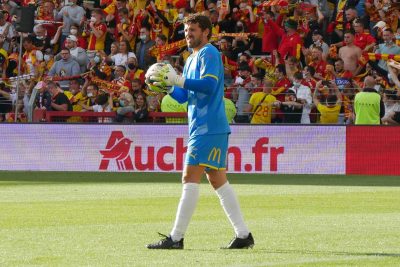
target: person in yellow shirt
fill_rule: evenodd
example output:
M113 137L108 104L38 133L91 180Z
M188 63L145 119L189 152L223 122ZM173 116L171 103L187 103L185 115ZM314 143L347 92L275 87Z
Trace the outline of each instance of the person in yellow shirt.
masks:
M335 94L330 93L325 99L325 102L321 102L319 99L320 90L315 90L313 96L313 101L317 109L320 113L320 124L337 124L339 119L339 114L341 109L342 103L342 96L337 86L333 80L329 84L329 89L333 90ZM316 83L317 88L322 87L322 80Z
M279 106L279 102L271 93L272 87L272 83L268 80L264 81L263 92L256 92L252 94L250 98L249 103L245 108L245 112L250 112L253 114L250 124L270 124L272 119L275 115L274 112L275 108Z
M82 112L82 107L77 103L85 103L86 100L87 102L87 97L82 94L80 83L78 79L76 79L70 81L70 85L69 90L65 90L64 93L67 97L71 103L72 107L72 111L77 112ZM82 122L82 118L78 116L74 116L67 119L67 122Z
M223 99L224 101L226 117L227 117L228 123L233 123L234 121L234 117L235 117L237 112L235 104L229 99L224 97Z
M162 98L161 105L161 111L164 112L187 112L187 102L181 104L173 98L168 94ZM166 123L187 123L187 118L181 118L165 117Z

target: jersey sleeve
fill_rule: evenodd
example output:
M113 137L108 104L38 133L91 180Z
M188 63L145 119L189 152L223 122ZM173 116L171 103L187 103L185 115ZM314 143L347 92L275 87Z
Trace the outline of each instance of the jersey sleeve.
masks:
M201 57L200 62L200 79L207 78L205 77L210 77L214 79L218 82L219 80L219 76L221 65L220 67L221 61L221 57L219 53L215 53L212 49L206 49L205 48L204 53Z

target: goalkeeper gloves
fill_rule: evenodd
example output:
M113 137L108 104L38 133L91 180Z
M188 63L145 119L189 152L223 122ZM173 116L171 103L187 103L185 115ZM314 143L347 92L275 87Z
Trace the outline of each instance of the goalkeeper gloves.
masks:
M147 80L151 83L156 86L163 87L177 86L183 88L185 82L185 78L177 74L175 70L172 65L168 64L159 69L156 69L147 73L146 74L146 80Z

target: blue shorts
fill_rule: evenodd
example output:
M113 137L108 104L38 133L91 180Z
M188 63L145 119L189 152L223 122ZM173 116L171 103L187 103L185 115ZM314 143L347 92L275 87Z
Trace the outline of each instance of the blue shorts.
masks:
M228 146L228 134L216 134L212 135L195 136L189 139L187 148L188 147L185 159L185 165L195 165L204 166L210 169L218 170L222 170L226 169L226 158Z

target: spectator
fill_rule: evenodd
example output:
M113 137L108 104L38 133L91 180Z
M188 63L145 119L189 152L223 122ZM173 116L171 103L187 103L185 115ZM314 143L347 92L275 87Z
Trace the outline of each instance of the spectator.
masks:
M125 90L128 91L131 89L131 82L125 78L126 73L126 69L125 66L121 65L119 65L115 67L114 74L114 79L110 82L117 85L118 85L122 87L125 87Z
M39 50L36 49L33 43L32 37L26 37L24 38L23 39L23 47L25 50L25 52L22 57L24 66L24 74L28 74L33 75L39 73L39 68L40 64L43 60L43 53Z
M177 101L168 94L162 98L161 105L161 111L164 112L175 112L186 113L187 111L187 102L183 103L182 104ZM165 122L167 123L188 123L187 116L186 114L184 118L165 117Z
M378 125L381 123L380 119L384 116L385 112L385 108L381 97L374 88L375 84L375 79L371 76L366 76L364 79L364 87L361 92L357 93L354 100L355 123L356 125L363 124L367 124Z
M267 21L274 19L274 15L272 11L267 11L263 13L263 23L264 29L262 37L262 51L263 53L267 53L271 55L273 51L278 49L279 43L279 37L277 33L273 30L272 25ZM281 19L282 15L278 18ZM279 21L277 24L280 25Z
M262 92L257 92L252 94L250 98L249 103L245 108L245 112L252 112L251 124L270 124L274 115L274 108L280 105L272 94L271 96L272 83L267 80Z
M303 78L302 72L298 72L294 74L293 85L290 89L296 92L296 96L298 101L303 105L301 121L302 124L309 124L310 122L310 115L312 104L312 99L311 92L310 88L302 84Z
M139 79L141 82L143 84L145 80L145 74L144 70L138 68L138 65L136 57L132 57L128 58L127 66L128 68L128 72L126 76L128 80L132 81L135 79Z
M72 111L72 106L69 100L65 94L64 94L62 89L55 83L55 82L51 81L47 83L47 89L52 97L50 106L52 111Z
M136 49L136 53L138 61L138 65L140 69L147 70L149 66L155 63L156 63L156 58L152 57L149 53L149 49L155 45L155 41L151 40L150 37L150 32L148 28L147 27L143 27L140 29L140 33L139 37L140 41L137 45Z
M47 85L43 82L38 82L38 84L34 88L38 90L38 94L36 95L35 104L35 109L50 110L51 110L51 107L52 97L47 88Z
M285 30L280 27L271 19L267 23L271 23L274 31L280 36L281 40L277 51L274 49L274 56L276 61L280 63L284 63L284 60L289 56L293 56L299 59L300 57L300 52L302 44L302 40L300 36L296 31L298 26L297 22L291 19L287 20L284 24Z
M311 89L312 93L314 92L316 85L317 81L318 80L314 79L315 72L315 68L311 66L307 65L308 66L305 66L302 73L303 73L303 85L307 86Z
M119 106L116 111L117 113L116 121L119 122L129 122L131 119L127 117L128 112L129 113L133 113L135 110L135 104L134 99L131 94L127 92L122 92L124 93L121 93L118 99L119 99Z
M292 82L287 78L286 73L286 69L285 65L281 64L278 64L275 70L275 77L273 77L277 80L272 90L271 94L275 96L276 97L278 101L284 101L285 94L287 90L292 84Z
M329 47L327 43L324 41L323 37L324 35L321 30L317 29L313 31L312 36L313 44L309 48L320 47L322 48L322 56L323 60L326 60L328 56L329 51Z
M87 99L85 103L84 102L85 106L91 106L95 105L95 100L97 96L99 93L99 89L97 85L93 83L89 83L91 82L89 80L85 80L85 84L83 85L82 92L83 97L87 97ZM81 111L85 111L87 110L83 110Z
M136 60L136 55L132 52L128 51L130 50L130 46L128 41L124 40L119 42L119 53L110 57L112 60L115 66L120 65L127 67L128 62L127 64L129 58L135 58Z
M5 114L12 111L12 100L10 94L11 93L10 91L6 86L4 82L0 82L0 122L5 120Z
M382 38L384 42L384 43L378 45L378 47L375 51L376 54L383 54L396 55L400 54L400 47L394 43L394 38L393 31L390 29L385 29L383 32ZM375 70L380 74L386 77L388 73L387 61L380 59L377 65L375 62L372 63Z
M143 92L143 85L144 83L139 79L133 79L131 83L132 88L131 93L134 98L136 98L138 94L144 93Z
M235 104L229 99L224 97L225 112L227 117L228 123L234 123L234 119L236 115L237 110L236 109Z
M48 36L46 29L43 25L39 24L34 27L34 39L33 41L36 48L42 51L43 51L46 49L51 48L51 40L50 36Z
M81 103L79 103L85 111L102 112L112 112L113 104L113 94L103 93L96 95L95 102L96 103L92 106L87 106ZM98 117L98 122L101 123L111 123L112 119L109 117Z
M78 75L81 73L80 68L80 67L77 61L71 57L70 50L67 48L65 48L60 51L61 59L57 61L56 61L49 71L48 76L52 77L56 76L57 77L65 77ZM69 81L67 80L60 80L60 85L63 90L68 90L69 86Z
M281 102L279 102L279 107L283 114L283 123L301 123L303 104L298 102L295 91L289 89L286 94L285 97L285 101Z
M134 122L140 122L138 123L147 122L148 120L148 116L149 114L146 100L146 96L144 94L140 94L136 97L135 104L135 110L133 115L134 117Z
M70 5L66 5L57 13L56 18L58 20L62 19L63 23L62 35L60 40L60 44L63 44L65 40L70 33L70 28L72 24L81 24L86 12L85 11L82 7L76 4L78 0L69 0Z
M92 11L92 16L90 20L89 25L88 33L86 33L86 36L89 32L88 43L88 50L92 51L97 50L104 50L105 48L105 42L107 30L107 26L106 25L103 21L103 10L97 8Z
M0 35L4 37L3 48L4 49L7 51L9 50L11 40L16 34L14 27L11 23L6 20L5 15L3 12L0 12Z
M77 46L82 48L85 49L87 48L87 43L86 38L83 37L82 34L80 27L76 24L72 24L70 28L70 34L67 36L75 36L77 39Z
M360 19L355 19L353 22L353 26L355 33L354 45L358 46L364 52L371 52L375 45L376 45L376 41L375 39L369 32L365 32L364 26L364 22Z
M345 46L341 47L338 53L339 57L343 60L344 64L344 70L350 72L354 75L353 76L357 75L360 71L359 65L358 63L359 59L362 54L362 51L358 46L354 45L354 32L350 31L347 31L344 36L344 40Z
M124 41L124 40L128 42L130 47L135 47L135 43L138 31L137 26L134 22L130 20L129 15L129 11L126 7L122 7L119 11L120 17L119 22L116 27L119 41Z
M321 47L313 47L311 51L311 60L309 61L307 61L307 65L312 67L315 69L315 73L313 77L317 80L321 80L325 78L326 74L326 70L327 62L324 60L322 55L323 51Z
M238 69L238 75L234 82L229 90L232 90L232 99L236 104L237 110L237 114L234 122L241 123L249 123L249 117L247 113L244 109L247 105L250 98L251 93L251 88L245 85L251 82L251 70L249 66L245 64L241 64Z
M66 39L65 46L70 52L72 58L76 61L77 61L80 67L80 72L83 73L87 70L87 67L89 60L85 49L78 47L78 42L77 37L73 35L69 35ZM57 56L56 58L57 60L61 57Z
M385 114L383 118L382 119L382 123L388 125L397 125L398 123L393 118L395 114L395 113L400 111L400 104L398 100L397 92L394 90L385 90L383 96L383 100L385 107Z
M65 96L66 95L70 102L72 106L72 110L76 112L80 112L82 109L82 107L77 103L84 103L87 101L87 97L83 95L81 88L81 85L79 79L74 79L70 81L70 84L69 91L64 91Z
M319 81L316 86L318 87L323 86L327 86L335 92L335 94L329 94L326 98L324 97L325 101L323 102L320 101L319 94L320 90L314 90L313 99L314 104L321 115L320 116L320 124L337 124L339 119L339 114L341 109L342 101L341 102L342 97L339 91L339 89L333 80L329 84L324 81Z

